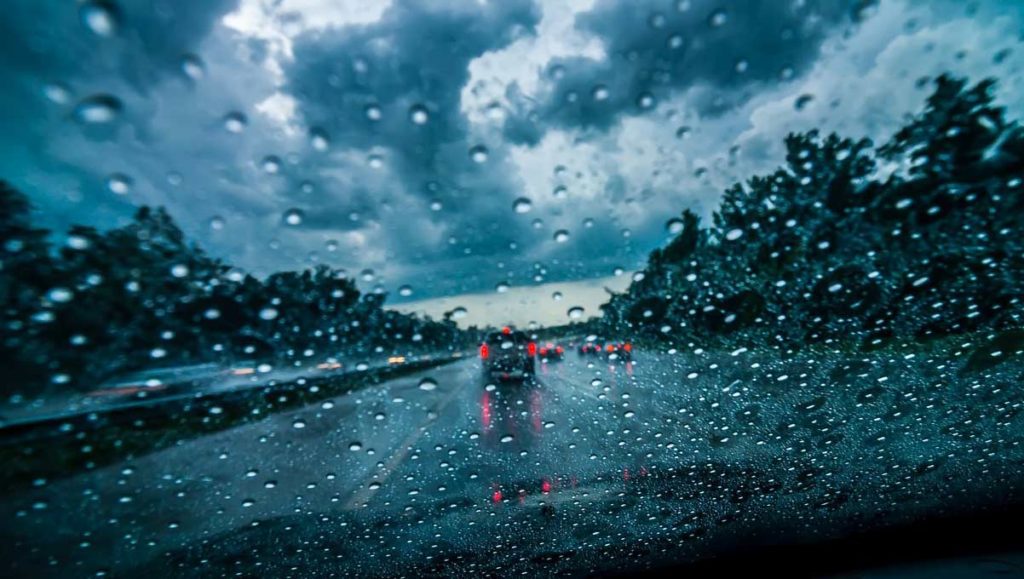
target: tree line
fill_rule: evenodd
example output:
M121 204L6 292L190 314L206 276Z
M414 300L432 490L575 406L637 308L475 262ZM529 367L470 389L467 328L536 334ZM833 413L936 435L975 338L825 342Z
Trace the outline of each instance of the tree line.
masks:
M344 272L321 265L311 270L279 272L261 280L215 259L189 241L164 208L140 207L128 225L107 231L80 225L71 227L62 246L54 247L48 231L33 226L31 201L9 184L0 180L0 305L4 332L0 341L0 366L5 370L4 393L35 393L64 389L91 390L105 379L133 369L216 361L268 360L297 365L334 357L356 363L356 357L462 348L476 341L473 332L462 331L449 319L434 321L383 309L384 293L362 293Z
M652 252L645 269L624 293L612 294L602 309L601 332L624 333L672 343L770 346L787 351L812 342L851 342L870 350L895 340L925 340L952 335L1020 328L1024 309L1024 130L993 102L993 79L970 85L965 79L939 76L924 108L880 147L867 140L822 135L816 130L786 137L786 163L771 174L752 177L727 189L708 227L689 209L681 214L681 230L667 245Z

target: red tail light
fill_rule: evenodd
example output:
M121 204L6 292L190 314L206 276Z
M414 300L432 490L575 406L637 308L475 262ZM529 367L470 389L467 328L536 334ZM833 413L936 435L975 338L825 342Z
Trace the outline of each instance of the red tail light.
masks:
M606 346L606 350L609 352L615 351L613 350L615 349L614 345L610 344Z
M535 343L533 342L529 342L527 348L528 353L531 357L532 356L536 355L536 352L537 348Z
M487 359L489 355L489 349L487 344L482 344L480 347L480 355L482 359Z
M556 353L560 354L564 352L563 348L560 346L559 346L555 348Z
M551 490L551 484L548 480L544 479L541 486L542 493L546 494L550 492Z
M630 343L625 343L623 347L623 349L627 352L631 352L631 349L632 347Z

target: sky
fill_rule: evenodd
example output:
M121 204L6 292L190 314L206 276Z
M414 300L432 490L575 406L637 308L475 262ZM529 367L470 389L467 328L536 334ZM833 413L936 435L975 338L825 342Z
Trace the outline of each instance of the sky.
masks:
M397 307L434 314L462 303L470 313L463 322L564 323L573 305L595 315L608 287L620 291L651 250L671 238L665 224L687 208L709 219L725 187L780 165L785 134L815 128L883 143L908 115L920 110L929 90L927 80L943 73L1000 79L998 99L1016 119L1023 109L1024 3L1010 1L808 0L249 0L55 1L13 0L0 23L0 71L7 83L0 95L0 176L28 194L37 209L36 221L60 235L73 222L108 228L124 224L139 205L165 206L184 231L210 254L260 276L322 263L347 270L365 291L385 291Z

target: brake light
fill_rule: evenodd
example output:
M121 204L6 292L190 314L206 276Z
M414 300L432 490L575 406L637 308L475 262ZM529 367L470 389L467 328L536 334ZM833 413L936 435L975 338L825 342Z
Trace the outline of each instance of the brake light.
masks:
M502 333L506 335L507 335L511 333L511 331L510 327L506 326L504 328L503 326Z
M614 351L615 348L614 345L610 344L606 346L606 351L610 352Z
M527 348L528 353L531 357L532 356L536 355L536 352L537 348L535 343L533 342L529 342Z
M564 352L563 348L560 346L559 346L555 348L556 353L560 354Z
M489 349L487 344L482 344L480 347L480 355L482 359L487 359L489 355Z
M623 347L623 349L627 352L631 352L631 344L629 343L625 343Z

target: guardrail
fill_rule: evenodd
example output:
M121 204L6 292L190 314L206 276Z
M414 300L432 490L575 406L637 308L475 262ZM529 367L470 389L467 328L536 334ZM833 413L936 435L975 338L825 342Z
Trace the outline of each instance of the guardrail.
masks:
M0 429L0 462L6 466L0 470L0 492L41 478L51 480L158 450L185 440L263 419L275 413L311 404L399 377L460 360L462 356L454 355L396 365L322 375L302 374L303 380L277 381L241 389L192 393L135 401L94 411L46 417L6 425Z

